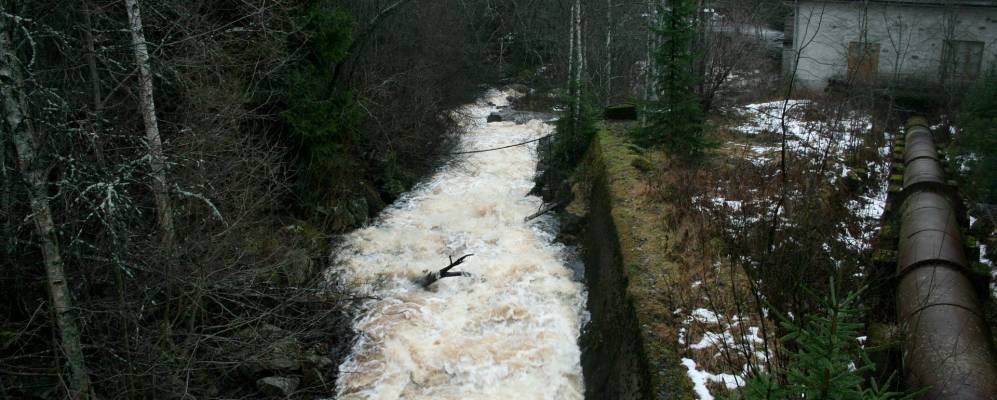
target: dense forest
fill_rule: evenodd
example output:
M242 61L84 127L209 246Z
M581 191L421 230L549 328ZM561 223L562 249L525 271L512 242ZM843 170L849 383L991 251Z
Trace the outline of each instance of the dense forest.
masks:
M698 224L696 232L661 233L662 241L685 240L667 253L684 272L700 268L682 257L700 257L721 272L705 297L760 320L786 315L816 315L813 320L782 319L783 324L761 322L764 358L749 347L746 364L726 358L724 368L751 375L744 398L796 396L821 385L894 399L892 377L847 378L850 362L869 359L864 349L844 344L861 335L856 320L878 313L865 307L883 299L879 287L889 280L863 268L873 262L872 250L826 240L866 228L846 205L882 188L873 181L889 176L876 157L912 109L930 109L966 129L948 150L965 164L959 176L974 214L974 233L983 241L993 228L995 144L993 124L997 74L988 72L964 106L954 95L931 103L853 87L810 93L785 82L780 63L783 54L763 32L783 30L789 8L774 0L634 2L601 0L0 0L0 341L0 398L315 398L335 395L340 366L355 342L354 322L371 297L326 271L336 261L340 235L375 222L382 211L454 158L471 117L461 109L493 87L514 87L523 92L514 106L531 111L560 113L553 135L541 139L535 193L565 222L564 209L580 195L592 140L602 131L620 129L639 160L632 164L646 177L640 193L669 208L662 226ZM779 154L763 171L732 155L732 127L746 117L730 110L746 103L774 99L782 113L761 143ZM833 148L829 143L797 154L788 109L800 97L812 99L799 124L815 131L871 126L877 137ZM822 350L837 374L829 383L807 374ZM634 127L602 124L602 112L633 111ZM786 291L805 282L812 291ZM667 292L668 301L687 295Z
M2 128L3 196L3 397L61 397L166 398L185 394L240 396L274 363L308 363L310 390L327 394L335 373L327 358L349 342L349 289L318 289L319 274L329 257L329 235L363 224L431 169L458 133L449 109L474 97L479 84L497 80L496 35L513 27L500 27L499 14L513 12L476 2L313 2L291 1L174 2L96 1L79 2L3 1L0 23L6 124ZM301 347L312 358L251 360L279 336L283 346Z

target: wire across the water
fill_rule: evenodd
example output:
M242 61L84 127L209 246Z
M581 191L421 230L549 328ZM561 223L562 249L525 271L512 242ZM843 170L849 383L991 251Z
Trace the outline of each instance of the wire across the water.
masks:
M525 145L540 141L553 135L550 134L538 138L523 142L505 146L487 149L469 151L459 152L455 152L447 153L447 155L458 155L480 153L494 151L516 147Z

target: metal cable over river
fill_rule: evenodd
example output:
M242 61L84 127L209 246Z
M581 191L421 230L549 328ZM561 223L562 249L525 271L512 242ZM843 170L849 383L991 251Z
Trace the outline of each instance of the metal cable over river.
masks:
M374 224L344 237L337 263L330 270L337 279L345 279L371 296L354 326L359 336L350 355L340 367L337 396L344 399L582 399L584 389L578 337L587 317L585 309L586 291L573 268L572 251L555 242L556 225L549 215L525 222L523 218L536 212L542 205L541 199L526 195L532 187L536 160L535 144L467 155L450 164L389 207ZM539 119L520 124L509 122L485 123L488 114L508 105L507 96L515 93L492 90L477 102L464 108L472 119L457 151L471 151L529 141L550 134L552 127ZM446 266L449 258L475 254L458 268L472 276L439 280L427 289L418 282L426 273Z

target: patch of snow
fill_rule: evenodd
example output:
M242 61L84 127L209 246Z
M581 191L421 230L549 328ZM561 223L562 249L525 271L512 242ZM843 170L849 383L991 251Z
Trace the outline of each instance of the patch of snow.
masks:
M682 346L687 343L690 331L687 327L694 322L712 325L719 328L719 332L706 330L699 341L688 346L693 350L704 350L714 348L716 352L712 357L717 358L722 356L724 351L728 351L734 354L739 359L748 359L753 358L763 363L770 358L763 347L765 343L760 334L760 327L754 326L748 326L746 330L738 327L743 323L748 323L750 318L738 315L731 316L729 323L721 322L722 316L712 311L702 308L695 310L682 322L683 326L679 331L679 342ZM744 385L754 363L746 362L742 367L743 373L736 375L725 373L713 373L705 369L699 370L691 358L683 359L683 364L688 368L688 375L696 387L697 395L702 399L713 399L706 386L710 382L722 383L729 389L735 389Z
M979 262L989 267L992 277L992 281L991 288L992 296L997 297L997 269L988 257L988 245L980 243L979 248L980 257Z
M824 153L826 149L830 149L832 154L837 158L844 147L856 143L854 132L868 132L872 127L871 119L868 115L853 113L834 121L805 120L803 111L814 103L806 100L789 100L752 104L743 107L742 112L748 117L749 122L735 127L734 130L749 136L753 136L763 133L782 134L784 123L787 136L787 147L796 153Z
M682 358L682 363L687 369L687 375L693 383L694 389L698 398L701 400L713 400L714 398L708 389L706 385L712 375L706 372L696 369L696 362L687 358Z
M731 209L735 211L740 210L742 206L742 201L734 200L728 200L724 198L720 197L717 197L709 199L717 206L723 206Z
M703 338L697 343L691 345L690 348L699 350L724 344L729 345L734 345L733 337L727 332L720 334L712 332L705 332Z
M702 308L698 308L692 312L692 317L696 319L697 321L705 323L719 323L719 318L717 314L709 310Z
M687 358L682 358L681 362L687 369L687 375L693 383L695 393L700 400L713 400L714 398L706 386L708 382L715 382L724 384L729 389L735 389L744 385L745 381L743 377L731 374L714 374L701 370L697 369L697 365L694 360Z

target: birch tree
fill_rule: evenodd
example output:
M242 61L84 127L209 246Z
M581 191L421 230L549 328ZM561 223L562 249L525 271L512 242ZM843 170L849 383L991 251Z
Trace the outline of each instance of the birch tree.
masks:
M584 67L584 49L582 41L581 10L581 4L580 0L576 0L573 9L572 21L573 43L573 55L571 69L572 73L571 80L571 92L573 105L572 116L572 121L575 133L577 133L581 110L581 86L582 70Z
M70 397L74 399L90 398L91 384L84 359L79 332L74 312L73 302L66 275L47 193L47 171L36 152L41 148L41 139L30 116L24 85L24 80L20 62L15 52L11 33L17 23L16 17L0 14L0 99L3 103L3 120L0 124L0 135L11 138L17 155L17 164L28 187L31 215L41 250L47 278L47 284L61 344L61 348L70 370L69 385Z
M172 249L175 238L175 232L172 207L166 177L166 163L157 119L150 59L144 33L139 4L137 0L124 0L128 13L134 57L139 72L140 88L140 103L145 129L145 137L148 148L148 158L150 166L159 224L162 237L162 242L167 249Z

